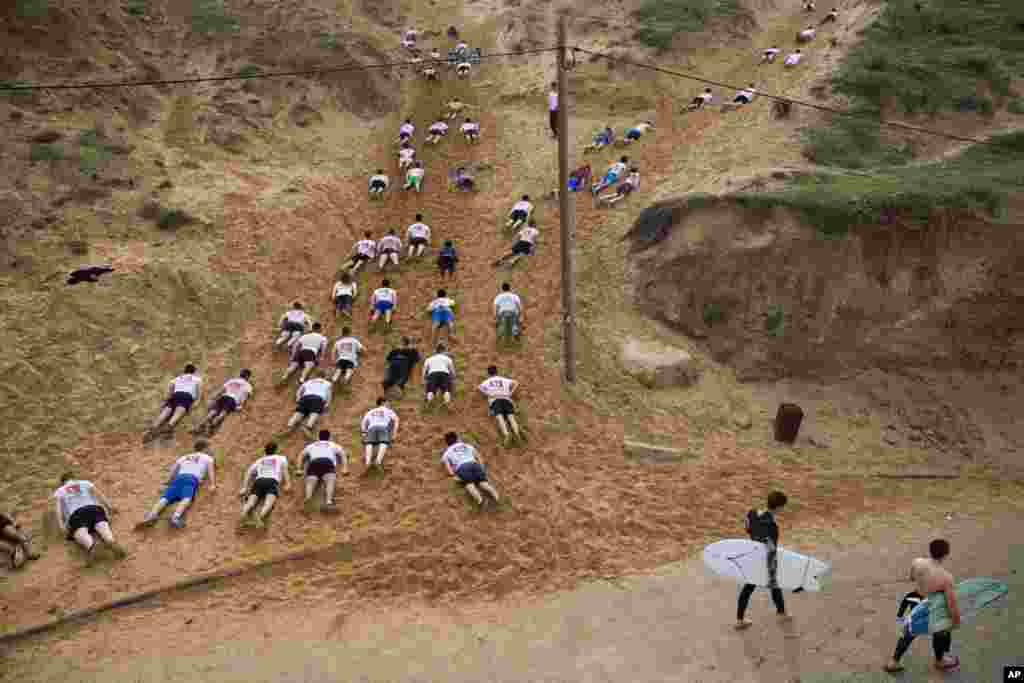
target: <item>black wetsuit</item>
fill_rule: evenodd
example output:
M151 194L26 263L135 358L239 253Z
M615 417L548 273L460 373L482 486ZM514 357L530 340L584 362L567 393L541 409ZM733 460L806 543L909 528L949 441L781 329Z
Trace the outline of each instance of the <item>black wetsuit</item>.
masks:
M779 614L785 614L785 606L782 591L777 586L776 580L777 558L777 547L779 536L779 529L773 514L769 511L765 511L759 514L756 510L750 510L747 515L746 524L751 539L765 544L768 548L767 560L768 564L769 584L773 601ZM737 620L742 621L751 596L756 588L755 584L745 584L739 594L737 613Z

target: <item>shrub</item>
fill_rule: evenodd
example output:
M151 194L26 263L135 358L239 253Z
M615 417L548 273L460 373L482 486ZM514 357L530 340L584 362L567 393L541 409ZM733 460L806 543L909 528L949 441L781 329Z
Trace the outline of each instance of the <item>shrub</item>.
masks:
M158 227L162 229L173 229L193 222L193 217L185 211L178 209L167 209L161 207L158 212L157 223Z
M321 48L328 49L333 49L337 47L338 42L337 35L331 32L323 32L318 35L318 41Z
M640 26L635 37L646 45L660 49L670 48L675 34L681 32L693 32L702 30L709 19L716 16L729 16L737 14L740 8L737 0L645 0L635 14Z
M30 149L30 160L34 162L41 161L56 161L64 158L63 146L56 144L50 144L34 143Z
M123 10L128 14L135 16L140 16L145 14L147 8L146 4L148 0L126 0L122 6Z
M1007 105L1007 109L1010 113L1017 114L1024 114L1024 99L1017 97L1009 101Z
M249 64L242 67L237 73L238 76L249 77L254 76L260 73L261 69L257 66L252 64Z
M782 306L777 304L769 305L767 313L765 328L767 333L773 336L779 336L783 330L784 310Z
M228 14L224 4L223 0L193 0L193 7L190 22L193 30L203 33L237 32L240 27L239 20Z
M20 16L25 17L40 17L45 15L49 8L49 0L15 0L14 4L16 13Z
M803 154L809 160L818 164L838 166L855 169L880 164L895 164L907 161L913 155L909 145L893 145L884 143L880 136L880 124L869 120L844 117L833 117L826 126L801 129L801 135L805 143Z
M717 303L709 302L704 304L702 313L703 321L709 326L724 320L724 314L720 306Z
M99 167L109 159L112 153L111 148L100 140L100 133L95 128L81 132L78 139L79 147L79 167L82 174L91 175L96 173Z

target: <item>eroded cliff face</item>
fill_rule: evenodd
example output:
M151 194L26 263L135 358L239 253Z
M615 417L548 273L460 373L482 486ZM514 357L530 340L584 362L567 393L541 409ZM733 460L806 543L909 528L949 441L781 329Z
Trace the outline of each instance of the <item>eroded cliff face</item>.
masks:
M725 196L701 208L688 209L684 198L651 207L632 232L633 250L628 267L630 292L640 310L706 342L715 359L735 366L741 380L772 379L785 376L835 376L871 367L894 369L915 367L979 369L1020 368L1024 363L1024 231L1020 221L996 221L968 213L935 215L926 225L895 218L889 224L854 226L845 238L829 239L802 221L798 213L788 209L747 209Z

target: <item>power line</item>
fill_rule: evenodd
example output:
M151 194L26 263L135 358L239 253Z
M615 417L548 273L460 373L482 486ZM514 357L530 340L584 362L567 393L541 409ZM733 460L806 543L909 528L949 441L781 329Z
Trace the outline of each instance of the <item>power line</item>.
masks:
M427 60L355 65L298 71L243 74L162 80L76 83L45 85L18 85L6 84L0 85L0 92L19 92L43 90L104 89L146 86L179 85L200 83L318 75L347 72L406 67L416 67L420 68L430 65L449 64L447 59L441 60ZM480 60L536 54L558 50L557 46L533 49L481 55Z
M999 143L986 140L955 135L899 122L887 121L860 114L800 100L758 91L757 94L769 99L807 107L840 116L869 120L880 125L934 136L943 137L958 141L999 147ZM720 82L701 76L679 72L648 64L641 63L577 47L572 50L592 55L611 61L651 70L657 72L701 83L739 91L744 90L745 87Z

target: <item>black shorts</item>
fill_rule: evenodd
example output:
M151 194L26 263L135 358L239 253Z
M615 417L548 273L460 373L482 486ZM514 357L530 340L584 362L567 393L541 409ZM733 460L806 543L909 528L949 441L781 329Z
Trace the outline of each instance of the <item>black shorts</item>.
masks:
M295 357L295 361L299 363L317 363L317 353L311 349L303 348L298 350Z
M336 474L336 466L333 460L329 458L318 458L310 462L307 467L306 473L305 477L322 477L327 474Z
M419 246L421 245L426 246L428 243L426 238L420 237L413 237L409 239L409 244L413 246Z
M438 267L442 273L447 272L454 273L456 263L455 259L448 256L440 256L438 259Z
M512 246L512 253L516 255L531 255L533 248L533 244L523 240L519 240Z
M175 392L168 401L167 405L173 409L184 408L186 413L190 411L195 399L189 392Z
M382 181L377 180L370 183L370 190L378 190L382 191L386 189L387 185Z
M469 484L473 484L487 482L487 476L484 466L477 462L469 462L460 466L455 472L461 482Z
M491 415L494 416L504 415L506 416L515 414L515 410L514 405L511 400L504 398L498 398L491 402L489 409Z
M637 130L631 130L626 133L626 138L630 140L638 140L641 136L641 132Z
M750 99L745 96L741 95L737 95L733 102L741 104L750 104Z
M389 363L386 367L383 381L382 383L385 390L393 386L397 385L404 388L409 378L410 369L403 363Z
M262 498L268 495L280 496L280 484L276 479L269 477L264 478L257 478L252 484L249 493L254 496Z
M634 189L631 183L626 183L624 182L619 185L617 189L618 194L622 195L626 195L633 191Z
M215 411L226 413L230 413L234 412L238 409L238 405L235 399L229 395L225 394L220 396L215 406Z
M96 526L100 523L109 521L105 510L99 506L85 506L75 511L69 518L67 523L68 535L70 538L79 528L84 528L90 531L94 531Z
M297 403L296 412L306 416L313 414L323 414L325 406L325 401L322 397L313 395L306 395Z
M289 321L287 321L281 327L282 331L293 332L297 332L301 333L305 330L305 326L301 323Z
M339 359L336 363L336 367L340 370L345 371L350 370L354 370L355 366L353 362L347 359Z
M425 384L427 393L435 393L439 391L451 392L451 376L448 372L438 372L433 372L427 375Z
M353 303L353 296L346 294L342 294L335 298L335 302L336 308L340 309L351 308Z
M526 220L528 216L527 212L523 210L513 210L510 214L510 219L513 221Z
M356 262L365 262L371 260L372 257L364 253L361 252L354 255L352 260Z

